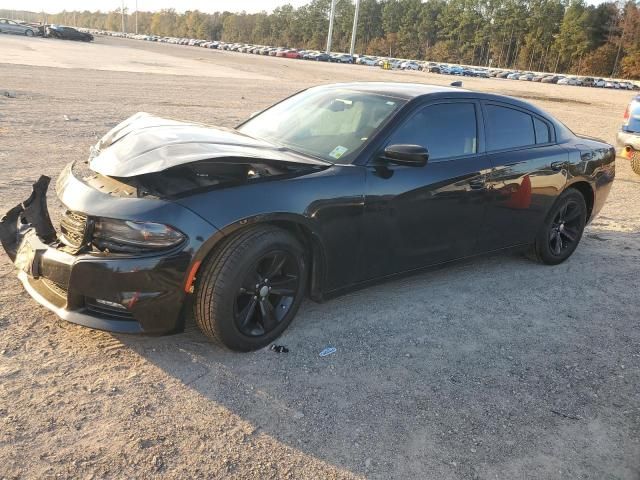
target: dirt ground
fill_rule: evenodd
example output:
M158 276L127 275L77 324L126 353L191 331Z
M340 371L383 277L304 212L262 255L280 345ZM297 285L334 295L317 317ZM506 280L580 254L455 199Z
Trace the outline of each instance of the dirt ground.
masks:
M243 478L504 479L527 478L640 479L640 179L620 160L615 183L606 207L589 228L573 258L558 267L539 266L517 255L482 258L363 290L323 304L307 302L279 342L291 348L287 355L266 350L239 355L215 348L190 324L184 334L155 338L108 334L65 323L32 301L23 290L7 257L0 254L0 478ZM92 44L0 36L0 211L5 211L28 196L31 183L42 173L55 177L68 161L85 159L90 145L116 123L138 111L229 126L282 97L312 84L355 80L403 81L448 84L453 78L415 72L387 72L373 68L288 60L129 40L99 38ZM527 99L558 117L575 131L613 141L631 93L507 80L464 79L465 88L504 93ZM317 354L330 344L337 353L321 359Z

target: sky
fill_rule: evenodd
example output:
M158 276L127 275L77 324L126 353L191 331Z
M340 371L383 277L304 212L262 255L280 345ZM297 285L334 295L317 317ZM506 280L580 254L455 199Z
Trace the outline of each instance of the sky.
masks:
M138 10L145 11L154 11L172 7L178 11L193 10L198 10L209 13L226 10L233 12L239 12L243 10L252 13L264 10L270 11L280 5L289 3L296 7L306 4L310 0L178 0L138 0ZM56 13L65 10L70 11L75 10L110 11L120 7L123 0L0 0L0 9L11 9L52 13ZM124 0L125 7L131 11L135 10L135 0ZM587 3L594 4L600 3L605 0L587 0Z

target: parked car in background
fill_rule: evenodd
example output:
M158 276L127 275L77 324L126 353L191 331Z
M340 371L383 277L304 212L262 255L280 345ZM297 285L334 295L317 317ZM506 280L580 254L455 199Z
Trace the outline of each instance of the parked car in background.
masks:
M548 83L557 84L558 82L564 78L564 76L558 75L549 75L544 77L541 81L543 83Z
M514 72L507 75L506 78L512 80L518 80L520 76L521 74L522 76L522 72Z
M46 30L46 35L53 38L71 40L82 41L89 42L94 40L93 34L82 32L74 28L66 26L54 25L49 25Z
M593 87L595 84L595 79L591 77L585 77L581 79L582 85L583 86L589 87Z
M578 83L576 78L574 77L566 77L558 80L557 83L559 85L565 85L576 86Z
M640 175L640 94L630 102L625 111L623 118L623 123L617 136L618 156L629 160L632 169L636 174Z
M335 55L331 55L330 61L333 62L338 63L353 64L354 62L354 57L353 57L349 54L333 54Z
M40 33L38 28L33 26L21 23L11 20L4 18L0 18L0 33L22 35L28 36L30 37L38 35Z
M518 77L518 80L523 81L532 81L535 75L531 72L525 72Z
M400 64L400 68L403 70L412 70L416 71L420 70L420 66L417 62L413 61L404 61Z
M490 78L490 72L485 68L478 67L470 69L473 75L473 76L481 78Z
M545 78L546 75L542 74L537 74L539 75L535 75L532 79L533 82L541 82L543 78Z

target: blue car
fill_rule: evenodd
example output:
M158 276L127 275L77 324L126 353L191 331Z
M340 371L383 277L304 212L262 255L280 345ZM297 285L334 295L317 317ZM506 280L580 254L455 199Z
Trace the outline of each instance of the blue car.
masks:
M629 104L624 114L624 122L617 136L618 154L620 157L628 159L630 161L632 169L636 174L640 175L640 95L637 95Z

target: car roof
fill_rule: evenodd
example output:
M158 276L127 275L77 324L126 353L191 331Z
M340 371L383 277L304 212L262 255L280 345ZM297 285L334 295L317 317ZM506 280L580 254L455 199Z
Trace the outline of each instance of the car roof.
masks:
M507 103L530 111L548 119L550 115L536 106L520 99L504 95L472 91L463 88L446 86L415 83L389 82L353 82L351 83L338 83L319 86L312 88L343 89L373 93L404 99L408 101L417 100L421 98L465 98L500 102Z
M411 99L425 95L436 93L461 92L461 91L468 92L468 90L452 87L414 83L390 82L354 82L350 83L338 83L327 85L315 88L325 88L346 89L392 96L407 99Z

